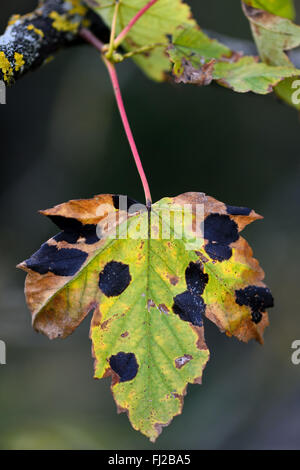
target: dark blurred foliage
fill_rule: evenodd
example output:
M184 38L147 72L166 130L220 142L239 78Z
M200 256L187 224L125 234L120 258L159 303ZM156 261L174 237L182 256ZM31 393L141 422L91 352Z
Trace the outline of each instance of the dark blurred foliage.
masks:
M271 312L271 326L267 329L264 348L254 343L246 345L219 333L215 327L206 321L206 335L211 354L202 386L190 386L182 415L174 420L154 445L132 429L125 414L118 415L109 390L110 380L94 381L87 319L70 338L51 342L32 330L23 294L24 273L15 270L15 264L26 258L57 230L36 211L73 198L84 198L99 193L122 193L143 201L142 189L120 122L107 75L96 52L87 46L63 52L50 64L23 79L8 91L8 105L0 107L1 155L0 338L7 343L7 365L0 368L0 448L29 449L59 448L64 449L160 449L300 448L300 368L291 364L291 342L300 337L299 273L300 253L298 244L300 232L299 211L300 192L299 183L300 174L299 143L300 125L297 113L270 96L240 95L216 86L202 88L150 82L131 62L120 67L120 77L129 116L151 186L154 200L188 191L203 191L228 203L253 207L266 218L246 230L245 234L267 274L267 282L274 294L276 306ZM201 26L232 35L250 39L249 27L241 12L240 3L234 0L202 2L190 1ZM32 0L15 0L1 3L1 30L11 14L29 11L37 4Z

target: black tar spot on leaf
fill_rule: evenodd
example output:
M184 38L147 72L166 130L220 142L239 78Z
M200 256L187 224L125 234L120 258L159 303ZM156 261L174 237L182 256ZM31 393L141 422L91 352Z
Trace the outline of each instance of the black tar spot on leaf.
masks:
M120 294L127 288L131 281L131 277L128 265L120 262L112 261L107 263L102 271L99 276L99 287L104 294L109 297L121 295Z
M110 366L112 370L118 374L120 378L120 382L124 382L132 380L136 376L139 367L136 358L134 354L132 353L119 352L117 355L112 355L109 360Z
M202 316L205 312L205 308L206 306L203 299L199 296L193 295L189 291L185 291L174 298L173 311L176 314L183 320L191 323L196 326L202 326L203 324Z
M252 318L253 322L257 323L261 322L262 314L266 309L274 306L274 301L270 289L265 287L253 286L249 286L244 289L236 290L236 303L241 306L245 305L250 307L252 312Z
M97 226L94 224L86 224L85 226L84 224L80 232L80 236L84 237L87 244L93 244L98 242L99 240L99 238L96 232Z
M96 232L97 226L94 224L87 224L85 225L76 219L59 216L48 216L63 232L55 236L54 239L57 241L65 241L71 244L75 244L78 240L81 237L85 238L85 242L88 244L93 244L98 242L99 238Z
M68 232L72 232L79 233L81 228L82 228L82 223L76 219L60 216L55 215L55 216L51 215L47 217L58 227L62 230Z
M74 232L65 232L63 231L53 237L57 242L64 241L70 244L76 244L79 238L79 234L77 234Z
M211 214L207 216L204 222L204 238L210 241L213 241L222 244L229 244L236 241L239 237L237 224L227 215Z
M174 313L180 316L181 319L189 322L196 326L202 326L203 322L202 315L205 313L206 305L201 295L204 291L209 279L208 275L202 271L199 264L191 262L185 272L185 277L188 291L187 290L173 298L174 302L172 309Z
M240 215L247 216L250 214L251 210L251 209L244 207L240 207L228 205L226 205L227 212L228 214L237 216Z
M28 268L41 274L46 274L47 272L51 272L56 275L61 276L71 276L77 273L80 268L87 258L88 254L80 250L71 248L72 249L59 249L55 246L51 246L46 243L45 242L39 250L26 261L26 264Z
M119 210L121 207L121 209L129 211L129 210L132 205L139 204L138 201L135 200L127 197L127 196L114 195L112 196L113 202L113 206L114 204L115 209ZM125 202L125 198L127 203L127 209L125 206L123 209L122 205L123 203L123 199Z
M191 262L187 268L185 272L185 276L186 282L188 289L192 294L199 295L203 294L205 288L207 283L208 283L208 274L203 273L201 269L199 264Z
M205 250L208 255L209 255L211 259L216 260L221 262L222 261L230 259L232 255L232 250L230 246L222 244L210 242L205 246Z

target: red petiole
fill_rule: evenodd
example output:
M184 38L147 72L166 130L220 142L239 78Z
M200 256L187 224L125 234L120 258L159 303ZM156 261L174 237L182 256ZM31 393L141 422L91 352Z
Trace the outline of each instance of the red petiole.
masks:
M131 129L127 116L120 88L116 70L111 58L115 49L119 46L128 33L135 24L151 6L155 4L158 0L150 0L133 18L120 34L113 41L113 34L110 43L109 52L107 58L104 54L104 45L90 30L83 28L80 30L80 34L83 39L88 42L101 52L102 58L107 68L112 84L116 100L124 128L133 156L143 185L147 207L151 207L151 203L152 201L149 186L136 145ZM114 18L114 27L115 25L118 8L116 8Z

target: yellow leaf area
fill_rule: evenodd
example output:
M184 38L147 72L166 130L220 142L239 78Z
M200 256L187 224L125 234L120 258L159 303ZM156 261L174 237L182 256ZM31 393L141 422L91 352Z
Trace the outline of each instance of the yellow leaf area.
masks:
M150 78L159 81L165 80L165 73L169 71L171 67L169 59L165 54L165 50L168 43L167 36L174 34L177 28L184 23L190 26L196 26L196 23L191 14L190 7L180 0L160 0L150 8L137 22L126 37L122 45L128 51L132 51L144 46L148 46L162 44L154 49L143 54L135 55L134 60ZM116 31L118 35L128 24L133 17L147 4L147 0L121 0L117 20ZM109 3L105 0L90 0L89 6L98 13L109 27L111 27L115 5L114 1ZM98 7L94 5L98 3Z
M73 331L89 312L93 311L90 332L95 360L95 378L112 376L112 391L119 411L126 411L133 427L154 441L163 429L182 409L184 397L188 383L201 383L202 372L210 356L204 338L203 317L207 317L230 336L234 335L245 342L253 338L261 342L264 329L268 323L266 308L273 306L272 295L262 281L264 275L247 242L238 234L246 225L260 218L253 210L226 205L202 193L187 193L177 197L161 199L148 210L132 201L127 201L125 209L118 201L118 196L102 195L86 200L71 201L42 212L61 228L62 232L48 241L30 258L19 265L28 273L26 281L26 299L33 316L34 328L52 338L65 337Z

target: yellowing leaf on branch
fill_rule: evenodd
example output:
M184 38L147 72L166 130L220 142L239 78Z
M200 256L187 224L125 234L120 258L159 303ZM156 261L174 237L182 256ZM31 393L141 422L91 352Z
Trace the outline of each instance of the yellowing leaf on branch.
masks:
M41 212L60 228L61 232L42 245L37 252L18 266L27 272L25 292L34 328L51 339L69 336L88 314L92 313L90 333L95 361L95 378L112 377L112 391L119 411L126 411L133 427L154 441L166 425L181 412L188 384L201 383L203 370L209 358L209 352L205 342L203 318L207 317L217 325L219 329L246 342L253 338L262 343L264 329L268 324L267 308L273 306L273 297L263 282L264 274L249 245L240 235L245 226L261 217L250 209L227 205L203 193L188 193L175 197L167 197L147 208L124 196L100 195L91 199L71 201Z
M266 64L274 66L288 67L292 70L296 70L293 64L286 53L295 48L300 46L300 26L296 25L289 19L272 14L276 11L279 16L281 10L271 9L260 9L254 8L258 2L254 2L250 0L242 4L243 10L250 23L253 36L261 58ZM300 105L294 104L292 98L294 90L292 85L294 80L293 78L287 78L276 87L276 93L284 100L298 109L300 109ZM299 69L296 75L300 75Z
M196 26L196 23L192 16L189 6L180 0L159 0L142 16L134 26L126 37L122 45L127 51L132 51L145 46L158 45L153 50L134 56L134 60L150 78L160 81L164 80L166 72L170 71L170 62L165 54L165 50L167 45L167 36L175 33L177 27L183 23ZM135 15L147 4L146 0L123 0L120 3L116 31L118 35ZM87 2L94 11L99 14L108 26L111 27L115 5L114 1L109 3L105 0L88 0Z
M286 65L293 66L286 53L286 51L290 50L300 45L300 27L288 19L267 12L263 10L257 9L243 3L243 10L250 23L253 35L261 57L263 61L269 64L282 66Z
M241 5L248 11L260 11L257 7L266 9L263 13L271 18L278 18L278 27L280 32L284 33L286 27L290 32L293 38L287 38L288 47L284 49L276 43L286 39L282 34L278 36L278 32L268 41L269 30L266 34L259 31L257 42L260 51L265 50L286 58L288 60L275 61L265 60L265 54L261 53L263 62L259 62L258 58L254 56L244 56L238 51L231 51L228 47L209 37L201 30L192 16L189 6L180 0L160 0L153 4L138 20L123 39L122 46L149 77L159 81L166 80L171 69L177 82L187 84L208 85L213 81L234 91L243 93L250 92L261 94L271 93L275 87L278 94L285 99L289 91L294 91L291 86L293 81L300 73L286 57L284 50L294 47L297 41L299 27L293 24L290 20L294 15L293 1L287 0L249 0ZM116 32L117 36L126 27L139 11L147 5L147 0L126 0L119 3L116 19ZM111 26L116 8L116 3L107 4L104 0L86 0L91 8L100 15L107 25ZM274 13L282 15L279 19ZM254 30L258 27L255 23Z
M269 65L258 61L256 57L242 55L231 51L217 41L210 39L202 32L193 28L182 26L173 37L170 45L167 51L174 65L173 69L173 73L177 82L205 85L209 84L214 80L220 84L237 92L252 92L260 94L266 94L272 92L274 87L286 77L291 77L299 75L300 71L288 65L278 67Z

